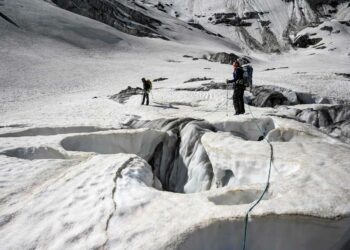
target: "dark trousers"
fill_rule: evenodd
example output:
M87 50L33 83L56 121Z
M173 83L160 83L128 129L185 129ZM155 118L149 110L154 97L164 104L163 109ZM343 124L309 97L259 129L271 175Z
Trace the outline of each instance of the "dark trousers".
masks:
M234 109L235 107L236 114L243 114L245 113L244 104L244 94L245 86L241 84L236 84L234 88L233 101Z
M146 105L149 105L149 95L145 90L144 92L142 102L142 104L143 106L146 99Z

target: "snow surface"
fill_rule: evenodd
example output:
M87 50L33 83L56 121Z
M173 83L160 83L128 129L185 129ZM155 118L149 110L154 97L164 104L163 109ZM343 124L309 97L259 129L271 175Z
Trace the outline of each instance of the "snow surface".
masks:
M349 145L337 141L307 125L290 120L268 116L272 108L247 108L247 114L235 117L231 99L227 107L227 92L223 90L212 90L204 92L175 91L175 87L193 87L201 83L184 83L188 78L209 76L219 83L232 76L232 66L182 57L187 54L199 58L206 54L223 51L244 54L249 49L236 39L238 35L225 27L204 24L209 30L228 35L223 39L181 27L186 23L160 12L158 17L173 28L173 40L168 41L130 36L98 22L63 10L48 1L36 0L2 0L0 10L17 23L20 29L0 18L0 118L0 249L240 249L242 240L245 213L262 192L267 178L269 148L265 141L257 141L259 135L255 121L264 129L275 150L271 185L268 193L252 213L248 231L248 249L345 249L349 245L350 225ZM260 85L277 85L295 90L350 101L349 79L334 73L349 73L350 28L334 19L315 27L302 30L296 36L308 33L317 33L327 48L322 50L312 48L284 51L280 54L268 54L249 50L255 71L254 82ZM183 117L206 119L218 132L206 131L188 162L189 177L184 194L162 191L162 185L153 174L149 164L152 153L167 132L149 129L123 130L128 121ZM242 1L177 1L169 1L180 14L181 20L192 19L194 14L207 14L230 10L242 12L251 8L270 12L268 18L272 20L272 29L280 35L288 23L289 11L296 11L289 2L265 0L251 1L245 6ZM141 86L141 77L152 79L163 77L170 79L154 83L150 106L140 106L141 96L133 96L123 105L108 98L128 86ZM213 168L214 181L209 185L201 165L203 153L207 153ZM348 19L347 7L341 4L337 19ZM193 129L186 127L182 139L191 143ZM341 33L331 33L321 29L326 24ZM306 11L308 19L313 20L313 12ZM304 6L306 1L294 1ZM277 68L271 71L263 71L268 68Z

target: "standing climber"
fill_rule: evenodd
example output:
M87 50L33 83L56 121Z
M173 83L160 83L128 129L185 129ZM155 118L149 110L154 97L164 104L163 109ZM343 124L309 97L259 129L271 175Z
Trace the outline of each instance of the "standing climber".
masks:
M147 80L144 78L141 79L143 83L143 95L142 104L140 105L144 105L145 99L146 101L146 105L149 105L149 94L152 88L152 82L149 80Z
M235 61L233 65L234 69L233 76L233 80L226 80L227 84L232 83L234 83L234 85L233 104L236 112L235 115L245 114L244 103L244 97L245 85L243 81L243 74L244 72L238 61Z

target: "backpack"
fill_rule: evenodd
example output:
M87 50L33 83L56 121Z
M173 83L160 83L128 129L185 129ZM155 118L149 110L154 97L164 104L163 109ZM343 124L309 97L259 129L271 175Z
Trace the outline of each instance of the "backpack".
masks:
M150 92L152 88L152 82L150 80L146 80L146 84L145 88L147 92Z
M251 65L247 64L242 67L243 69L243 83L245 87L250 87L251 89L253 82L253 67Z

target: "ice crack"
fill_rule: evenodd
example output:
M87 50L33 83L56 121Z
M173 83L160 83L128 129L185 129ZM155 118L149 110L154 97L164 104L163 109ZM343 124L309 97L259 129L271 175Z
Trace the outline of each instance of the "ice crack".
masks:
M130 162L132 162L135 158L136 157L131 157L125 162L123 164L120 168L118 168L114 175L113 180L114 186L112 190L111 194L113 205L113 209L107 219L105 228L106 240L100 249L106 249L109 239L108 235L108 231L110 223L110 222L116 211L117 207L117 205L115 200L115 196L117 189L117 182L118 178L122 178L121 172L126 168L129 166Z

